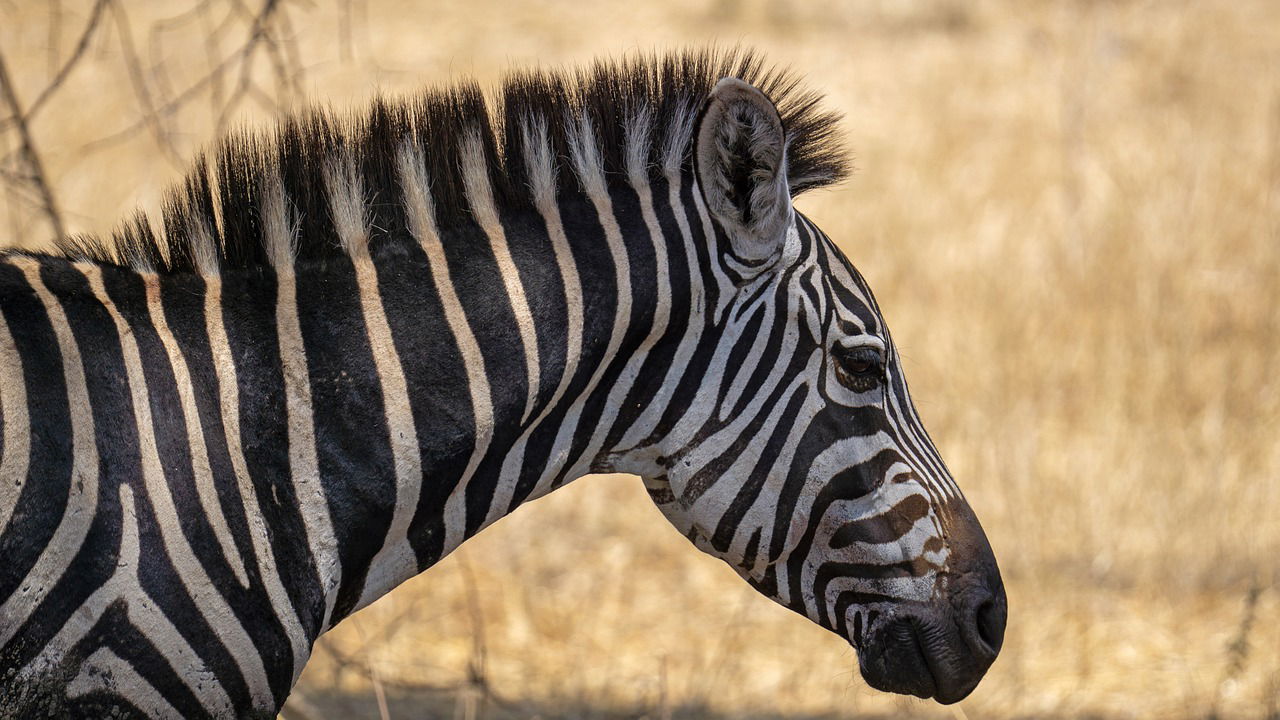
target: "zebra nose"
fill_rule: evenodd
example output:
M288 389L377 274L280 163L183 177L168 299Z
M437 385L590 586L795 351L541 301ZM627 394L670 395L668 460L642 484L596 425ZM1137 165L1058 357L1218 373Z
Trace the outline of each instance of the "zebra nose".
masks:
M1007 601L1002 585L997 582L995 590L984 588L967 596L962 617L962 635L976 658L985 664L992 662L998 654L1003 642L1007 618Z

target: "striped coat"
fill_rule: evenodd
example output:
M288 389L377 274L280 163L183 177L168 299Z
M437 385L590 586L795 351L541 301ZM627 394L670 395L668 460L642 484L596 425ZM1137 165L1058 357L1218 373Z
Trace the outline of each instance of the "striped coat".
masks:
M999 649L1006 604L991 549L911 406L896 352L870 289L833 243L790 204L794 194L839 180L846 162L831 140L833 118L788 75L737 52L681 54L598 65L577 74L515 74L492 103L470 84L405 100L376 102L358 118L316 113L284 121L275 132L228 138L170 194L160 223L137 217L112 238L75 237L50 254L0 257L0 707L16 718L41 713L203 717L270 716L282 705L320 633L438 560L520 504L592 471L637 473L667 518L699 548L725 560L762 593L836 632L858 649L863 674L875 687L953 701L970 692Z

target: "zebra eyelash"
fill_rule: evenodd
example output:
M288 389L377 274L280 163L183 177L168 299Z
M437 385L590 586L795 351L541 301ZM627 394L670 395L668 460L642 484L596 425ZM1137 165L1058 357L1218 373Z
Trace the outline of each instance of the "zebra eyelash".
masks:
M833 353L835 373L837 380L848 389L860 393L869 392L884 383L886 379L886 367L883 354L879 349L871 346L861 346L850 348L838 346Z

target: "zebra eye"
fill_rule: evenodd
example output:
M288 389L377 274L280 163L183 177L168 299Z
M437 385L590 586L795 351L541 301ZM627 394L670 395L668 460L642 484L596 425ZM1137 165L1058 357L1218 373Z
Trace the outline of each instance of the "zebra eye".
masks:
M881 354L877 349L863 346L849 349L837 348L835 355L835 366L837 378L842 385L856 392L866 392L875 388L884 378L884 364Z

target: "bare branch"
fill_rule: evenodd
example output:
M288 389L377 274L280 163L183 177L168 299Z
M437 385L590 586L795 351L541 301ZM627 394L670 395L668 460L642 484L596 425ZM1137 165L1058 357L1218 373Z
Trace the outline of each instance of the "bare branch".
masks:
M271 43L268 22L271 15L279 6L278 0L265 0L261 11L254 17L249 39L240 51L240 73L237 85L217 118L216 125L217 133L222 134L225 130L226 126L235 110L246 96L254 89L252 85L252 72L253 62L259 43L264 42Z
M0 98L9 107L22 149L22 153L30 174L29 182L35 189L39 196L43 212L48 218L57 240L66 238L64 223L52 190L49 184L15 88L12 83L3 54L0 51Z
M284 63L290 70L289 81L292 87L292 93L295 98L302 96L305 83L306 70L303 64L297 42L297 36L292 24L289 13L282 9L276 16L276 21L279 27L278 36L279 44L283 49L285 58Z
M45 103L61 86L70 73L83 57L88 48L92 37L98 28L103 10L110 0L96 0L85 26L70 57L60 67L49 83L40 93L26 110L24 120L28 122L32 119Z
M49 0L48 4L49 16L48 39L47 37L48 66L50 74L56 74L60 52L60 45L62 21L62 0Z
M241 47L218 63L210 72L180 92L154 108L155 117L167 117L178 110L199 93L210 87L219 87L223 74L237 64L247 62L266 33L267 25L280 5L279 0L265 0L262 10L255 17L249 36ZM154 117L150 115L118 131L100 138L83 146L82 151L93 152L130 137L147 127ZM239 103L240 97L232 97L223 107L235 103ZM226 23L214 31L218 35ZM249 92L246 87L242 92Z
M217 63L216 59L218 55L219 41L213 27L207 3L202 2L199 6L201 10L199 15L204 37L204 47L206 59L210 67L214 67ZM215 115L222 104L225 95L220 73L211 83L210 91L211 113Z
M145 125L149 128L156 141L168 160L176 166L181 166L181 158L164 128L162 116L157 110L142 70L142 64L134 44L131 24L123 4L118 2L111 3L115 18L126 68L134 90L135 95L142 106Z

